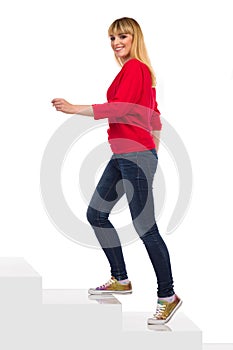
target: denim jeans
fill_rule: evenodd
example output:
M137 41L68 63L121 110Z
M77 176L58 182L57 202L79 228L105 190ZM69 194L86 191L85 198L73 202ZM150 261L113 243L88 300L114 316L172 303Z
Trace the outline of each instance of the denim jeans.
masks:
M173 285L173 280L169 253L165 243L160 234L155 220L154 205L152 187L154 176L157 168L158 158L155 148L151 150L117 154L114 152L102 175L94 192L87 210L87 218L92 227L99 242L110 264L111 274L118 280L122 280L128 278L124 259L120 240L115 228L109 220L109 215L111 210L120 198L125 194L127 199L134 227L136 231L146 248L157 278L158 287L157 292L158 297L167 297L174 294Z

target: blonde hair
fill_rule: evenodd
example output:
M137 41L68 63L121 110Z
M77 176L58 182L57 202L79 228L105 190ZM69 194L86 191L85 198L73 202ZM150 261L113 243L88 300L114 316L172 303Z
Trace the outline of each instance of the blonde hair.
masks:
M108 30L108 36L120 34L118 33L130 34L133 36L132 45L130 55L131 58L135 58L142 62L142 63L146 64L150 71L152 80L152 86L156 86L156 77L149 58L144 40L143 34L139 24L133 18L123 17L124 18L117 19L111 24ZM115 54L115 57L120 66L124 66L122 62Z

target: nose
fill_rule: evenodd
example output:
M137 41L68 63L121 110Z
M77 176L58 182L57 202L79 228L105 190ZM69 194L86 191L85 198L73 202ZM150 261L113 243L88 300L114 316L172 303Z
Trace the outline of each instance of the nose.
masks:
M119 36L118 38L116 35L114 42L114 46L118 45L120 42Z

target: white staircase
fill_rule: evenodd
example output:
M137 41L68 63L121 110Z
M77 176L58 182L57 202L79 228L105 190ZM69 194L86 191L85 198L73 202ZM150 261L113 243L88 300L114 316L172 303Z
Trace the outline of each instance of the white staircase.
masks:
M158 349L169 350L173 349L186 350L202 350L202 331L180 311L164 326L147 326L147 318L151 316L151 312L122 312L122 305L113 295L105 296L89 296L86 289L42 289L42 277L22 258L0 258L0 350L48 350L109 349L113 350L133 348L134 350L149 349Z

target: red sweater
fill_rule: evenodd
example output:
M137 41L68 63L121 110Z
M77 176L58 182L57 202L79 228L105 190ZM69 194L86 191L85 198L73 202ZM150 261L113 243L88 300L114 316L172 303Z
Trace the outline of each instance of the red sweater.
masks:
M108 118L109 123L108 138L113 153L124 153L140 151L151 149L156 147L151 134L151 130L161 130L162 126L160 118L160 113L157 107L156 96L156 90L152 86L151 75L148 66L134 58L126 62L110 86L107 92L107 103L92 105L94 113L94 119Z

